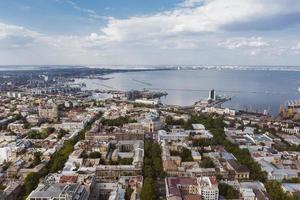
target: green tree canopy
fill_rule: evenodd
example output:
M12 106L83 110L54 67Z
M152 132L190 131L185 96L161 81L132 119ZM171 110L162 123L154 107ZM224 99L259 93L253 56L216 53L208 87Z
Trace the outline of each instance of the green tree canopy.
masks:
M151 178L147 177L144 181L143 186L140 197L141 197L141 200L156 200L157 198L156 199L155 185L154 180Z
M32 172L33 173L29 173L26 177L24 181L24 187L26 195L29 195L31 191L35 189L39 183L40 175L38 173Z

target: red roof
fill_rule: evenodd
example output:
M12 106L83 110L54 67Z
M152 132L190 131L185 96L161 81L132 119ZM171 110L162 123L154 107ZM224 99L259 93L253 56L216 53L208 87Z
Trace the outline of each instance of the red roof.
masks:
M188 195L184 195L183 200L202 200L202 199L200 195L190 194L186 194Z
M59 183L77 183L78 176L68 176L64 175L60 177Z
M177 187L178 184L183 185L197 185L197 180L196 178L188 177L169 177L167 178L168 184L168 186L171 187Z
M210 178L209 176L211 184L213 185L217 185L218 184L217 180L215 176L211 176Z

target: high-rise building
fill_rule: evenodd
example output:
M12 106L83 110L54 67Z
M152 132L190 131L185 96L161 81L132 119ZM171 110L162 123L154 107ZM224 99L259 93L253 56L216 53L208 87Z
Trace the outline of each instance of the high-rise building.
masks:
M216 100L216 94L214 89L213 89L209 91L209 95L208 99L211 100Z

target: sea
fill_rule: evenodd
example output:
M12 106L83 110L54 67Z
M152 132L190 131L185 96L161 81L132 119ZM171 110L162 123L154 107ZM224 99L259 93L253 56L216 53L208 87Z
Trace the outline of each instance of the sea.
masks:
M163 104L187 106L191 105L200 100L208 97L209 90L215 89L217 95L221 97L231 97L231 100L226 102L221 106L238 110L242 110L254 112L262 112L266 110L273 116L277 115L281 105L285 105L290 101L300 99L300 71L266 70L256 70L209 69L205 70L165 70L116 73L105 75L106 80L96 79L76 79L76 83L85 83L88 89L102 89L128 91L131 90L146 90L167 92L168 96L160 98Z

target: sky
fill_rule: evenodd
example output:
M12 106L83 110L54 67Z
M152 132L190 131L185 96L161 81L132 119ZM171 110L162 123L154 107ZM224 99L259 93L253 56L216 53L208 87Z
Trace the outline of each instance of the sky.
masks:
M295 0L0 0L0 65L50 65L54 64L67 65L265 65L300 66L300 0Z

